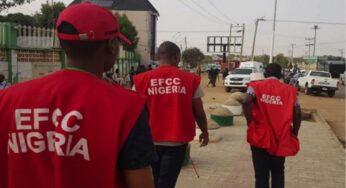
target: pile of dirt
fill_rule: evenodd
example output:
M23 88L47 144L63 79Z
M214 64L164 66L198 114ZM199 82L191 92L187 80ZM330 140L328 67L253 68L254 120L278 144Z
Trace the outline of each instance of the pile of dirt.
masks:
M237 100L233 98L231 98L225 102L224 105L231 106L241 106L241 103Z
M222 107L218 107L212 111L211 115L215 116L224 117L229 117L233 116L232 112L231 112L226 108Z
M209 119L207 123L208 130L214 130L220 128L220 125L218 124L214 121Z
M246 98L246 94L241 92L235 92L231 94L230 99L234 99L238 101L239 103L243 104L245 102Z

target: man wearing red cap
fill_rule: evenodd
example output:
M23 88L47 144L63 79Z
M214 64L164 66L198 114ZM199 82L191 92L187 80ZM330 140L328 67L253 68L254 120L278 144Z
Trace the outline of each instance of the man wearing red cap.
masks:
M269 180L271 175L271 188L284 188L284 165L286 156L293 156L297 154L299 150L299 141L297 137L301 123L300 106L296 98L297 92L296 88L280 82L282 75L282 69L279 64L274 63L267 65L265 72L266 80L258 81L250 83L247 92L247 97L244 106L244 114L246 118L248 126L247 135L247 140L251 146L253 164L256 177L255 188L270 188Z
M0 188L7 188L83 188L116 188L120 187L141 188L154 188L150 165L154 151L152 140L145 107L146 99L132 92L107 83L102 80L102 74L112 67L118 55L119 40L128 41L119 31L119 25L115 17L107 10L91 3L83 3L70 6L60 14L57 24L58 36L62 47L66 53L68 68L45 77L20 84L0 92Z
M152 164L156 188L174 188L184 160L187 144L192 141L195 135L195 120L203 133L200 135L201 147L206 146L209 140L207 126L206 116L203 108L203 104L201 98L204 94L200 86L201 78L195 75L177 68L180 61L181 52L178 46L171 42L165 42L160 45L158 52L160 63L160 67L134 77L135 90L148 97L148 105L150 117L150 125L157 154L159 159Z

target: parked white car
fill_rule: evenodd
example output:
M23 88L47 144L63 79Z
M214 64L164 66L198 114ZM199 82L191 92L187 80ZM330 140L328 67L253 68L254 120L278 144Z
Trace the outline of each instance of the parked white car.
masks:
M323 92L323 93L327 93L329 97L333 97L338 87L339 82L338 81L331 78L331 74L329 72L321 71L307 71L303 76L298 79L298 81L297 85L299 86L298 89L304 89L304 93L308 95L312 93L316 93L319 94Z

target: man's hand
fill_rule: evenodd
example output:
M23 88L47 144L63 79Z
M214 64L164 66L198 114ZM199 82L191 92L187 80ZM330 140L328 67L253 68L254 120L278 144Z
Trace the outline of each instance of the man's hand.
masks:
M200 146L200 147L204 147L204 146L208 145L209 141L209 137L208 133L201 133L199 137L199 142L201 143Z
M196 121L198 126L202 132L202 133L199 137L199 142L201 143L200 147L202 147L208 145L209 141L209 138L207 124L207 120L205 112L204 113L203 103L200 97L196 99L193 99L193 110Z

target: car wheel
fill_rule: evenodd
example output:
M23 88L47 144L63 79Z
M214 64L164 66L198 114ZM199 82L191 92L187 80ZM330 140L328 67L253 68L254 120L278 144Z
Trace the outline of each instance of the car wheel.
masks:
M225 87L225 90L226 92L230 92L232 88L230 87Z
M305 86L304 92L306 95L310 95L311 93L311 89L308 88L308 86Z
M329 97L334 97L335 95L335 91L329 91L328 94Z

